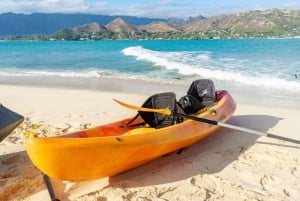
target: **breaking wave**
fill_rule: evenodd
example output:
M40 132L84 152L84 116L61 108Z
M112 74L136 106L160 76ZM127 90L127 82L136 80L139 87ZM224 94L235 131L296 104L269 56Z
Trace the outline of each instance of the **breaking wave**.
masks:
M280 72L280 66L272 61L256 61L255 58L247 60L243 59L228 58L220 57L221 58L214 57L211 52L203 51L194 51L172 52L155 51L138 46L134 46L123 49L122 53L127 56L134 56L137 60L141 60L151 62L156 66L162 67L168 70L175 70L180 74L184 76L190 75L194 75L205 78L216 79L222 81L226 81L259 87L264 87L274 89L294 91L300 91L300 84L299 80L291 80L294 78L292 74L290 80L287 79L284 71ZM274 68L266 68L266 62L273 63Z

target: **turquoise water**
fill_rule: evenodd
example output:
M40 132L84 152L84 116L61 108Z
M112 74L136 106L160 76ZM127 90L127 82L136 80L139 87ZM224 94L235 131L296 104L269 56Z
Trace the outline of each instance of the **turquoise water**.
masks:
M240 91L246 89L266 91L271 95L284 97L288 95L299 96L300 92L300 39L279 39L275 40L177 40L135 41L93 41L71 42L62 41L40 42L10 42L4 41L0 42L0 76L5 77L55 76L64 77L109 77L154 80L160 82L189 83L193 80L201 78L208 78L214 80L218 87Z

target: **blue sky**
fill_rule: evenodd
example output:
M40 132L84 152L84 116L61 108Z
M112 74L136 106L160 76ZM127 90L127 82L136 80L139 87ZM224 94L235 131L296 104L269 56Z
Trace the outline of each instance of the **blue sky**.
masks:
M275 8L284 9L300 9L300 0L251 0L247 1L237 0L152 0L154 1L146 0L0 0L0 13L12 12L19 13L26 13L26 14L35 12L52 13L85 13L96 14L119 15L125 15L147 17L158 17L163 18L176 17L185 18L192 16L202 15L208 17L224 14L242 12L252 10L263 10Z

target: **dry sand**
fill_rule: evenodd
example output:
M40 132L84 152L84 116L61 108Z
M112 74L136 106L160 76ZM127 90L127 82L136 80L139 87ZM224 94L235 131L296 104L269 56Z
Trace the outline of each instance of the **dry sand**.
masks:
M217 132L201 141L183 150L181 154L173 153L129 171L113 177L84 182L70 182L51 179L57 198L61 200L93 200L97 201L140 200L177 200L181 201L200 200L266 200L295 201L300 200L300 145L270 138L257 136L221 127ZM33 130L49 136L80 129L86 128L135 115L134 111L127 110L117 105L111 98L116 98L134 104L140 105L148 96L125 93L114 93L102 91L93 91L81 89L71 89L10 85L0 84L0 102L7 107L25 116L25 121L10 135L0 143L0 200L20 200L43 201L50 200L41 172L34 167L27 156L23 144L23 132ZM236 113L228 123L259 130L300 140L300 132L297 126L299 122L299 109L295 110L281 108L252 105L238 104Z

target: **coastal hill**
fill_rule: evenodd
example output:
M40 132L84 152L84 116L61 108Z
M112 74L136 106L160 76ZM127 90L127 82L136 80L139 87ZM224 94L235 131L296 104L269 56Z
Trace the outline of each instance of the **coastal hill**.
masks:
M107 29L113 32L120 33L126 33L137 32L137 28L133 25L125 21L121 18L117 18L108 24L106 26Z
M89 23L91 24L86 24L76 27L73 29L74 33L77 33L78 34L82 32L103 32L107 29L106 27L101 25L97 23Z
M158 21L157 22L153 22L147 25L142 25L138 27L138 30L142 31L151 32L149 33L164 32L180 32L180 30L173 26L167 23Z
M248 32L266 32L274 30L281 32L288 31L295 29L300 29L300 10L288 10L270 9L272 10L260 11L253 11L242 13L236 14L232 14L217 16L212 18L195 21L186 25L181 28L185 32L205 31L212 30L224 30L229 29L233 31Z
M61 30L49 36L55 39L77 40L94 39L92 40L111 39L196 39L229 38L263 38L274 37L278 38L293 37L300 37L300 10L288 10L270 9L272 10L260 11L251 11L242 13L222 15L210 18L205 18L201 16L182 21L174 18L170 20L173 24L167 22L155 21L145 25L136 26L127 22L123 18L118 18L109 23L105 26L99 25L100 26L106 27L106 31L100 33L97 31L90 31L86 24L87 30L81 29L81 34L75 33L71 33L79 28Z
M65 40L89 40L118 39L190 39L235 38L261 38L276 37L280 38L291 37L300 37L300 10L289 10L269 9L271 10L259 11L251 11L242 13L221 15L216 17L206 18L200 15L196 17L191 17L185 20L180 18L162 19L151 19L149 23L141 24L132 23L125 17L116 17L106 23L100 23L96 21L93 21L69 28L67 27L54 31L42 39Z
M99 24L105 25L117 18L122 18L127 22L136 26L148 24L154 21L163 21L167 22L167 19L159 18L136 17L132 16L112 16L104 15L82 14L69 14L47 13L18 14L14 13L2 13L0 16L0 36L12 36L23 35L46 34L50 34L58 30L66 28L70 28L78 26L95 22Z

